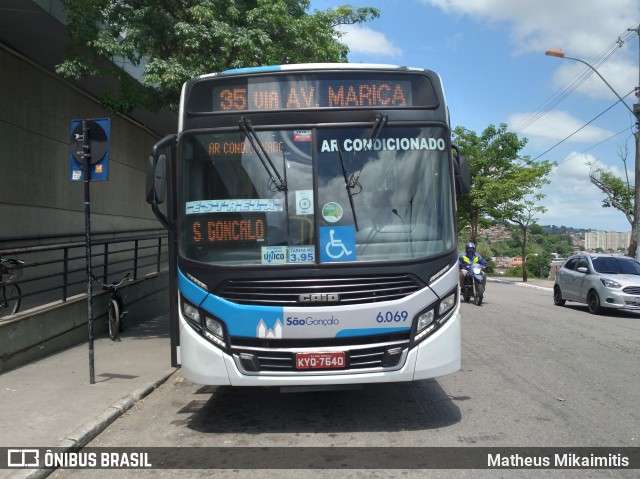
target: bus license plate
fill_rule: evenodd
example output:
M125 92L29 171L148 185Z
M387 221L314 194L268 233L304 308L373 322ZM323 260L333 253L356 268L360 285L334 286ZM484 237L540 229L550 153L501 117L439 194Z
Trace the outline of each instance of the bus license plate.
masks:
M346 365L344 352L319 352L315 353L296 353L296 369L343 369Z

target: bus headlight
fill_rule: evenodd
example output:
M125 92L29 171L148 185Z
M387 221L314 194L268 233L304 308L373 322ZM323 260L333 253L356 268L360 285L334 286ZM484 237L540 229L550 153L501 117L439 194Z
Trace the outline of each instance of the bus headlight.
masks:
M450 318L454 311L457 303L457 289L454 289L451 293L436 303L420 313L415 319L416 327L414 338L414 344L419 342L424 339L436 329Z
M200 313L198 309L194 306L186 302L183 302L183 314L185 318L199 325L201 324Z
M435 321L435 310L433 307L430 309L422 312L417 316L416 323L416 333L414 339L415 343L419 342L435 329L436 325Z
M457 296L455 291L448 296L443 299L439 304L438 309L438 314L439 320L441 323L445 319L448 312L452 310L456 303Z
M221 322L211 317L207 316L205 318L205 328L204 333L207 338L222 349L226 349L225 332L224 328Z
M215 335L220 338L224 338L224 328L220 322L210 317L205 317L205 325L207 330Z
M435 319L435 315L433 309L422 313L418 316L417 321L417 326L416 331L419 333L432 324L434 319Z
M182 315L193 328L212 343L223 350L227 349L226 331L223 322L213 317L207 315L208 313L200 309L196 306L182 299Z

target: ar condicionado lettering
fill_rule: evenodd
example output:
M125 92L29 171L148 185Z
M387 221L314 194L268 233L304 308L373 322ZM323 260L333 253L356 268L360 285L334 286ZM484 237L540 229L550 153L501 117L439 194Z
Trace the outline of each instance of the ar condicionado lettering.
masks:
M264 220L255 220L245 219L243 220L229 220L209 221L205 222L199 221L193 222L192 228L193 234L193 239L195 243L200 243L204 240L209 242L248 241L264 241Z

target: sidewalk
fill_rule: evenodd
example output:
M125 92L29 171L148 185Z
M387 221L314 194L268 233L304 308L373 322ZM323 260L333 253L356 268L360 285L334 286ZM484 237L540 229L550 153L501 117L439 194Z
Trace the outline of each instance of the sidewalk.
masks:
M85 445L127 410L165 381L176 369L170 367L170 346L168 316L163 315L141 323L129 325L123 333L120 341L111 341L107 336L94 340L94 368L95 384L90 384L88 342L0 375L0 447L72 447ZM6 477L11 471L0 471L0 477Z
M496 282L510 284L515 284L519 286L527 287L531 287L542 288L552 291L554 284L554 280L552 279L528 278L527 282L523 282L522 278L501 276L488 276L487 280L490 282Z

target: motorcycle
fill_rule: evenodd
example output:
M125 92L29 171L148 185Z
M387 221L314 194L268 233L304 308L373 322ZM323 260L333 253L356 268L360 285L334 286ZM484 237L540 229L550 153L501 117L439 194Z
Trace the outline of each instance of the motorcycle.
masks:
M462 289L462 296L465 302L469 302L472 295L473 296L475 305L479 306L482 304L484 292L484 286L485 274L481 265L476 263L471 265L467 268L468 272L465 278L465 283Z

